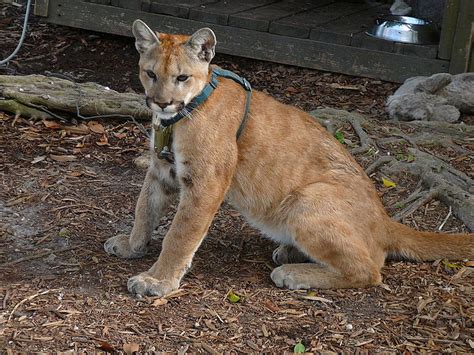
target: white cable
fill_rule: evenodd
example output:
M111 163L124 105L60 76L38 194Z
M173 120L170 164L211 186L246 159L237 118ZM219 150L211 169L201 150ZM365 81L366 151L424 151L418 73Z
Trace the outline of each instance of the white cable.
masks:
M21 47L25 38L27 30L27 26L30 10L31 4L31 0L27 1L25 17L21 36L17 46L13 52L5 59L1 61L0 60L0 65L6 64L7 63L17 54Z

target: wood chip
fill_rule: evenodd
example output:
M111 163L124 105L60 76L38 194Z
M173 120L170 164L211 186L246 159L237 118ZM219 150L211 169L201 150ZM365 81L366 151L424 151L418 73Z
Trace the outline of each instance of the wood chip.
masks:
M60 162L68 162L77 160L77 157L73 155L58 155L50 154L50 158L53 160Z

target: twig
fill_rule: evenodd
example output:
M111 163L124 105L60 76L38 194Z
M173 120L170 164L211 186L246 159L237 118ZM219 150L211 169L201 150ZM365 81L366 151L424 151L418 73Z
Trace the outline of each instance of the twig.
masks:
M70 247L57 250L51 250L39 252L35 254L17 259L12 261L1 264L0 263L0 268L5 268L3 267L14 265L18 263L43 257L44 256L48 255L54 252L58 253L71 250L78 248L78 246L73 246L75 247Z
M437 188L433 188L435 189L432 189L427 192L418 194L413 196L413 198L418 197L419 197L415 202L393 217L394 220L399 221L409 216L414 213L417 209L425 204L437 196L440 192L441 191Z
M116 217L113 213L108 211L104 209L93 205L83 204L74 204L72 205L67 205L54 208L50 210L50 212L54 212L65 209L79 207L87 207L93 209L99 210L108 215L115 218Z
M374 172L377 168L389 162L393 161L394 157L392 156L384 156L380 157L375 161L373 163L369 165L365 171L367 175L369 175Z
M443 221L438 228L438 231L441 231L448 220L452 213L452 208L453 207L449 206L449 211L447 215Z
M8 322L9 322L18 308L20 306L26 302L30 301L35 298L49 293L52 292L58 291L60 289L51 289L41 292L37 293L26 298L21 301L17 304L15 306L11 312L7 321Z
M3 300L2 309L6 309L7 303L9 299L11 292L9 289L6 292L6 293Z

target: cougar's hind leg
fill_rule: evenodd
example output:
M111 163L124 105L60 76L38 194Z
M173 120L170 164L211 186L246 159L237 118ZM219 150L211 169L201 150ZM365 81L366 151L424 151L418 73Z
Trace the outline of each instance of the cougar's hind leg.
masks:
M344 199L352 197L349 191L345 197L339 186L337 194L343 198L334 199L336 187L330 184L318 183L309 186L296 193L294 197L286 207L288 228L292 235L294 243L302 252L318 263L302 263L282 265L274 269L271 275L272 279L278 287L287 287L291 289L308 288L354 288L371 286L381 282L380 270L383 264L384 258L383 251L374 249L370 243L370 238L362 234L356 223L352 224L352 212L344 203Z
M311 260L308 256L303 253L296 247L289 245L280 244L273 252L272 259L276 265L280 265L294 263L302 263L311 262Z

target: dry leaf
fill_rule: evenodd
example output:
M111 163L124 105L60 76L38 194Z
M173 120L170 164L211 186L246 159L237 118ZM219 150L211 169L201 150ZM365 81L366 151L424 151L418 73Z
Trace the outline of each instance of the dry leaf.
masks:
M99 346L98 348L106 352L114 353L116 351L114 347L110 343L103 341L101 341ZM105 327L104 328L105 330Z
M35 164L42 161L46 159L46 156L38 156L34 158L31 162L31 164Z
M83 172L81 171L72 171L68 172L68 175L74 177L78 177L83 175Z
M53 160L60 162L68 162L77 160L77 157L73 155L58 155L50 154L50 158Z
M139 351L139 344L135 343L125 343L123 346L123 351L128 355L132 354Z
M418 304L417 307L418 314L419 313L423 312L422 311L428 304L433 302L434 300L432 298L429 298L425 299L421 299Z
M164 298L159 298L155 300L154 301L152 305L156 307L158 307L164 305L168 303L168 300Z
M384 186L388 188L392 188L396 187L396 183L395 183L392 181L383 177L381 179Z
M467 261L466 263L465 261L465 266L468 267L474 267L474 261Z
M85 124L81 124L77 126L68 126L64 128L68 134L76 134L83 135L88 134L90 133L90 129Z
M300 91L292 86L290 86L286 88L285 91L289 93L297 93Z
M96 142L97 145L101 146L110 145L108 141L107 135L103 134L99 141Z
M121 139L125 138L127 135L126 133L113 133L116 138Z
M102 330L102 336L107 337L109 336L109 329L107 325L104 325L104 328Z
M264 306L268 309L273 312L280 312L281 310L282 309L270 300L267 300L263 302Z
M46 128L53 129L59 129L63 127L61 124L56 121L50 121L44 120L42 121Z
M93 132L96 133L101 134L105 133L105 129L103 126L103 125L96 121L89 121L88 124L89 129Z
M312 295L302 295L301 298L314 301L318 301L324 303L331 303L334 301L325 298Z
M353 85L343 85L336 83L331 83L330 82L329 87L336 89L351 90L359 91L362 91L362 87Z

